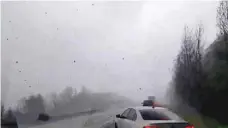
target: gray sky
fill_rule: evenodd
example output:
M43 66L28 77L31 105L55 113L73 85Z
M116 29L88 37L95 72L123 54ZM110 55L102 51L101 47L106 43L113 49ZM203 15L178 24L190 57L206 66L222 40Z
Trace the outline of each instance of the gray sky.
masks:
M135 99L140 100L149 95L155 95L158 97L163 97L172 76L173 61L178 52L183 31L184 25L188 25L194 27L201 22L204 26L204 39L206 46L216 37L216 10L217 2L202 2L191 1L185 2L160 2L152 1L150 2L3 2L1 9L2 18L1 23L2 32L1 36L2 46L2 98L8 104L14 103L22 97L35 93L41 93L45 95L54 91L58 92L67 86L71 86L80 89L83 85L94 91L113 92ZM138 88L142 88L141 92Z

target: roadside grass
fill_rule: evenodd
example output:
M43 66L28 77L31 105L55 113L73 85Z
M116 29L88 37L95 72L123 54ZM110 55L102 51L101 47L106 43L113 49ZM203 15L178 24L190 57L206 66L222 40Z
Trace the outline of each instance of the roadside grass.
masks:
M184 119L195 126L195 128L218 128L222 126L215 120L208 117L203 116L205 117L203 117L198 115L193 115L195 116L185 116Z
M168 109L169 108L172 111L179 114L179 116L180 116L185 120L194 125L195 128L228 128L228 126L224 126L220 124L216 120L202 115L192 109L192 107L182 105L184 109L181 111L182 110L178 108L178 109L174 107L170 107L170 105L166 105Z

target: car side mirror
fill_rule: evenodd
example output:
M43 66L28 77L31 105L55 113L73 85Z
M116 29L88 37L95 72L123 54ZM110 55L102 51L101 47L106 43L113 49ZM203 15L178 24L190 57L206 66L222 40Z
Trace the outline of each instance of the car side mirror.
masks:
M121 116L122 115L118 114L117 113L116 118L121 118Z

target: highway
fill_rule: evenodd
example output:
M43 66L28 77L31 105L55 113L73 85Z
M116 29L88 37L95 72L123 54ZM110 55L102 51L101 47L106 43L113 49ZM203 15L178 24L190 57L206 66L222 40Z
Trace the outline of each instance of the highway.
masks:
M96 113L96 114L80 116L76 117L69 118L61 120L55 121L52 122L39 125L32 126L20 125L19 123L19 128L114 128L114 126L112 123L115 116L117 114L121 112L122 112L123 109L118 109L114 108L116 109L111 109L105 112ZM104 125L105 124L107 125Z

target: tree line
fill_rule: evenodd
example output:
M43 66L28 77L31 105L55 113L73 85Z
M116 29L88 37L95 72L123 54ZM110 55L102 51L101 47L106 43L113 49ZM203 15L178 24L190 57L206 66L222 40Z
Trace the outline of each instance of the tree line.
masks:
M210 117L215 119L219 122L223 124L228 124L227 116L228 114L228 76L228 1L220 1L217 10L217 23L218 33L215 39L208 48L203 47L203 42L202 38L204 30L202 24L198 25L196 29L192 29L186 26L184 30L183 38L182 39L181 48L175 60L174 71L172 81L172 92L175 98L181 103L185 103L193 107L204 116Z
M39 94L35 95L30 95L32 96L22 98L17 105L17 107L13 109L9 108L5 108L3 104L2 103L1 109L2 107L1 112L2 122L14 122L16 121L20 123L29 123L31 124L36 122L40 114L44 114L49 116L52 117L64 117L63 115L73 115L81 112L92 111L90 110L97 111L104 111L114 106L117 107L124 107L129 104L130 104L134 103L128 99L124 97L122 97L112 93L96 93L92 92L86 88L84 86L78 93L76 89L75 89L71 87L66 87L63 91L57 94L58 93L52 93L48 96L50 97L45 97Z

